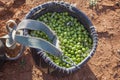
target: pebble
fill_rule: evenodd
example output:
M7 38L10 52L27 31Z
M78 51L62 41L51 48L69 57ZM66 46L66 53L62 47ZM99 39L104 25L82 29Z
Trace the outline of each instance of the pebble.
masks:
M120 56L120 50L118 48L117 52Z

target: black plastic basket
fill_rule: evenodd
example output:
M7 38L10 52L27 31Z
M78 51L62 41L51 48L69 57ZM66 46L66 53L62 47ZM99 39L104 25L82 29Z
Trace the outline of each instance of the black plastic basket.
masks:
M88 31L89 32L91 37L93 41L93 45L91 50L89 54L82 62L75 66L68 68L64 68L57 65L53 62L52 61L51 59L44 54L41 50L37 49L31 48L32 55L34 60L35 60L36 65L40 68L45 72L52 74L56 74L57 73L59 75L63 74L61 75L65 76L63 75L68 75L77 71L92 57L96 50L97 45L98 41L98 37L94 27L93 25L86 15L82 12L76 8L72 6L68 3L64 2L60 2L56 1L58 2L54 1L56 2L48 2L38 6L32 9L31 10L26 16L25 19L33 19L35 20L44 14L48 12L68 12L70 16L72 16L78 19L79 22L84 25L84 26ZM26 35L28 32L29 31L25 31Z

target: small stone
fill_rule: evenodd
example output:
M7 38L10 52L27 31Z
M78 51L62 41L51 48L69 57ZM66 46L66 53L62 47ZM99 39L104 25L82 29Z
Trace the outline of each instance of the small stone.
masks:
M114 6L116 7L114 8L120 8L120 2L116 2Z
M120 50L117 50L117 52L120 56Z
M118 78L119 75L116 73L112 76L115 78Z

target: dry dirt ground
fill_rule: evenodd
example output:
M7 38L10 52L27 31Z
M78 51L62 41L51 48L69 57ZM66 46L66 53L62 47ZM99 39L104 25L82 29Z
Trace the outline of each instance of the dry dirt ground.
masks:
M0 80L120 80L120 4L116 5L114 4L120 0L99 0L98 5L97 4L96 8L90 9L87 1L85 0L64 0L70 3L75 4L77 8L81 9L91 20L95 26L99 37L99 41L97 49L95 55L84 65L82 69L81 69L76 73L72 75L63 78L59 78L51 76L47 74L42 73L35 65L35 64L30 54L30 51L28 50L25 51L23 56L19 59L15 61L10 61L5 63L3 67L0 71ZM49 1L47 0L25 0L14 0L16 1L8 0L0 0L0 36L6 33L5 26L7 20L12 19L18 21L23 19L26 14L31 8L43 3L44 2Z

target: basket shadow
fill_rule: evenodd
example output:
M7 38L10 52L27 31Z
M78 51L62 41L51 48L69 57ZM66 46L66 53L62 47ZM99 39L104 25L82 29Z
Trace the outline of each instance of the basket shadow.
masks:
M90 68L88 64L85 64L79 71L75 73L65 77L61 77L51 76L48 74L43 73L43 80L98 80L95 75Z

